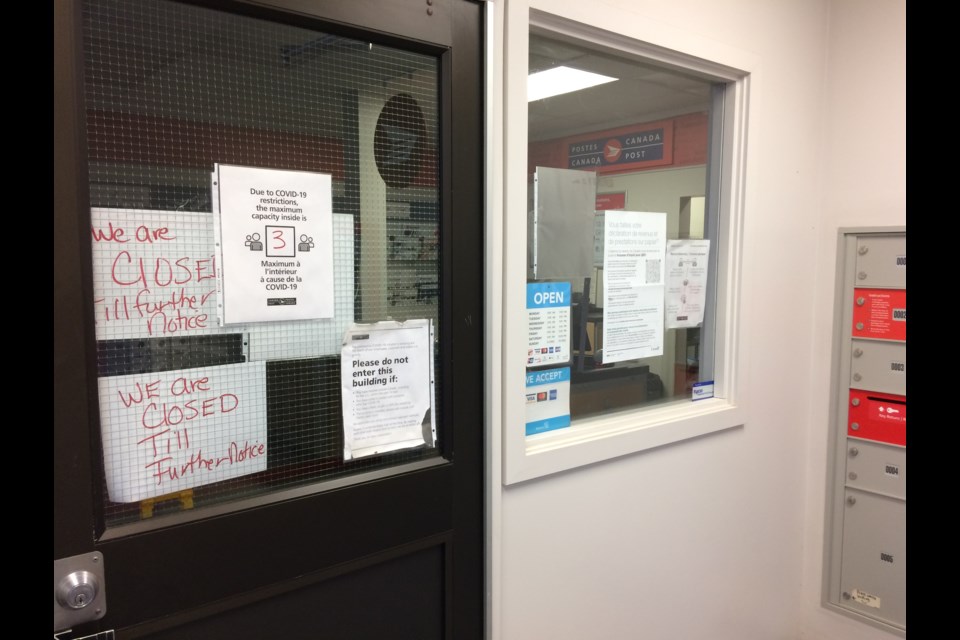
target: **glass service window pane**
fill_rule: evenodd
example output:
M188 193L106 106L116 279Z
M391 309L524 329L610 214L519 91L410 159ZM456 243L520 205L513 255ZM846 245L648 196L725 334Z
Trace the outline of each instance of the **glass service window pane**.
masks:
M570 283L570 345L534 345L528 352L528 372L559 366L570 366L570 411L572 419L692 397L693 385L709 376L714 363L704 360L712 329L711 290L717 277L706 268L716 247L716 201L708 187L712 112L722 99L722 86L695 75L538 30L530 32L528 89L537 84L537 95L528 95L528 283ZM553 357L554 348L570 352ZM551 75L563 76L554 84Z
M128 2L89 0L83 7L84 91L92 233L93 279L103 458L103 517L107 527L257 496L439 456L443 440L389 453L345 460L339 355L344 331L350 323L416 319L432 320L435 340L425 345L436 370L439 335L439 192L436 153L439 148L439 58L325 32L163 0ZM213 171L216 163L329 176L333 265L332 289L286 293L333 301L334 317L218 325ZM312 234L296 233L299 194L286 193L287 184L264 184L264 225L250 231L249 251L263 250L276 232L292 253L278 253L277 261L290 261L317 246ZM184 475L193 478L182 491L158 491ZM156 485L145 493L123 490L143 482L144 475ZM215 450L196 445L212 433ZM282 273L282 284L290 287L298 275ZM286 263L263 275L275 278ZM126 463L138 455L140 469ZM438 375L433 406L441 391Z

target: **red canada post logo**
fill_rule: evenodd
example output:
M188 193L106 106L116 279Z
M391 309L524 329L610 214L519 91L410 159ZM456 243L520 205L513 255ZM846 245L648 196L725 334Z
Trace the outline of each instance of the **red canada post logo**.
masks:
M611 138L604 144L604 159L609 163L614 163L620 158L622 150L621 142L615 138Z

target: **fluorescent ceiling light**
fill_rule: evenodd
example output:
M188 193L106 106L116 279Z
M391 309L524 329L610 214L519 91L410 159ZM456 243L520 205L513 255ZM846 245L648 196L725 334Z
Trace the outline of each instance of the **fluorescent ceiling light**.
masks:
M576 91L618 80L619 79L564 66L560 66L528 75L527 89L529 102Z

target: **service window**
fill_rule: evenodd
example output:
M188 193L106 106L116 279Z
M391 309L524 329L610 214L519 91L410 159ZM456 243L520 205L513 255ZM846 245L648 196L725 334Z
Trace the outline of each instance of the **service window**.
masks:
M716 289L715 264L718 208L712 197L707 207L711 112L722 85L696 76L534 31L530 36L528 91L528 182L531 193L528 281L534 296L549 283L560 283L571 294L561 302L570 322L557 330L555 344L543 337L534 324L549 321L546 310L532 311L528 368L536 372L548 364L569 367L571 419L692 396L694 385L712 379L713 307L707 293Z
M522 438L512 431L507 433L507 478L523 479L723 428L711 418L693 428L686 417L735 408L732 391L735 331L732 318L738 211L731 206L736 162L733 126L744 110L742 74L532 10L527 52L526 103L526 167L512 166L511 171L525 170L526 206L525 334L517 337L517 358L524 358L524 426ZM597 441L626 434L629 443L595 445Z

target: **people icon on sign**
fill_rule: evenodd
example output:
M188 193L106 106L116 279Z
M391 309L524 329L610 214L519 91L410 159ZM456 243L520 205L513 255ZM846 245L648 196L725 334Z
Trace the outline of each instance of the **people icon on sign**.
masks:
M315 245L312 237L308 237L305 233L300 236L300 242L298 246L298 250L303 252L307 252L311 250Z
M260 239L260 233L254 233L246 236L245 246L249 247L250 251L263 251L263 245Z

